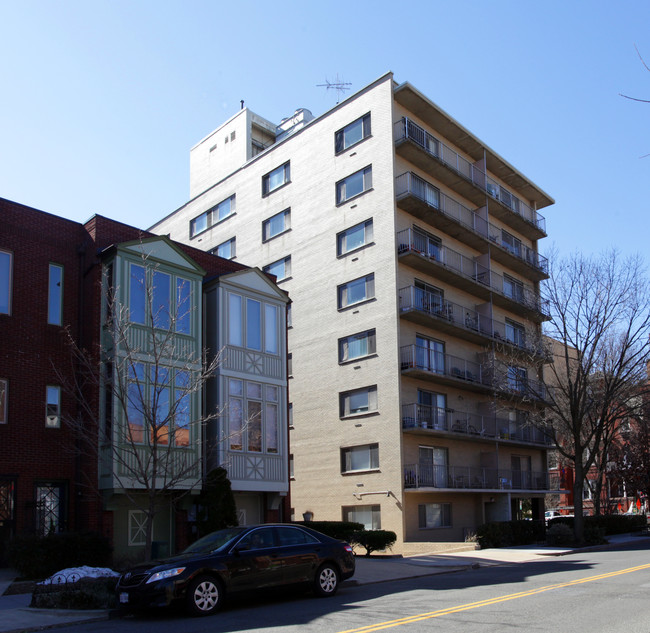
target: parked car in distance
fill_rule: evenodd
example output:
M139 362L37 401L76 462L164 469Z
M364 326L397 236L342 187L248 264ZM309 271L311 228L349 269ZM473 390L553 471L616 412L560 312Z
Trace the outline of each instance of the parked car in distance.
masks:
M167 606L175 602L184 602L190 615L208 615L218 610L226 594L287 585L311 586L317 596L331 596L335 594L340 582L351 577L355 570L355 559L350 545L301 525L283 524L264 524L255 526L228 528L211 533L197 541L180 554L163 560L147 562L130 569L120 577L116 589L120 605L124 608L137 608L151 606Z

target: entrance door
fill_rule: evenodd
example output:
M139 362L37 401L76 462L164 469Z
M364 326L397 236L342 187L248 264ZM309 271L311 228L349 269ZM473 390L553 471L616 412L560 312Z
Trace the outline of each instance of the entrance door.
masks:
M446 421L446 395L419 389L418 396L417 422L419 427L426 428L444 429L447 428Z
M443 342L417 335L416 338L417 360L417 368L440 374L444 373L444 344Z
M419 452L420 485L436 487L437 488L446 488L448 485L448 468L447 449L438 447L426 447L420 446Z
M523 456L511 455L511 462L513 481L513 488L518 489L531 489L531 460L530 456Z

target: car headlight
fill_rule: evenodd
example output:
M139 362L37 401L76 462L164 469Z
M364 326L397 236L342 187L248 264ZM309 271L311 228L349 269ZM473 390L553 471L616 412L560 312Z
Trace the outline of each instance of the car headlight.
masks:
M178 575L182 573L185 569L185 567L180 567L157 572L152 575L146 582L146 584L157 581L173 577Z

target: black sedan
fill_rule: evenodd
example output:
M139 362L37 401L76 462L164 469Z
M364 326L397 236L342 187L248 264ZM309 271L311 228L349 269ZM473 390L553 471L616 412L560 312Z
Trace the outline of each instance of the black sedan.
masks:
M281 524L265 524L256 526L228 528L211 533L194 543L181 554L164 560L154 561L132 568L121 576L116 588L121 606L127 608L151 606L166 606L183 600L191 615L209 615L220 607L225 594L294 584L309 585L318 596L331 596L335 594L341 581L354 575L355 561L352 549L349 545L301 525Z

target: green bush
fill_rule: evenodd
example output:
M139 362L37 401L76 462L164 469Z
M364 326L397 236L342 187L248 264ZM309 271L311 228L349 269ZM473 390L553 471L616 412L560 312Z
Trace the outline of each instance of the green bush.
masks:
M42 585L37 585L33 593L30 606L34 608L69 609L104 609L115 608L117 604L115 589L117 578L84 578L73 583Z
M217 530L237 525L238 521L235 501L230 482L227 476L227 471L221 467L217 467L209 472L202 490L197 501L197 524L200 537Z
M558 546L563 547L568 546L572 546L574 542L574 536L573 529L565 523L561 522L557 522L546 530L546 541L549 546Z
M603 529L605 535L609 535L639 531L645 529L647 525L647 519L645 515L629 515L610 514L610 515L584 516L585 538L586 536L586 531L591 528L599 528ZM563 524L568 525L573 531L574 525L574 517L570 516L562 516L553 518L549 522L549 527L559 524Z
M590 545L595 545L607 543L607 539L605 537L606 532L604 527L599 527L593 524L585 524L583 533L585 544Z
M397 537L395 532L384 530L360 530L353 534L351 541L354 545L358 545L366 549L366 556L370 556L371 552L390 549L395 542Z
M39 579L46 578L63 569L85 565L97 567L102 567L109 564L112 550L108 539L98 534L88 533L81 534L73 533L59 533L48 535L44 537L34 536L15 536L7 547L8 559L11 566L25 579Z
M512 526L510 522L491 522L478 526L476 533L479 545L483 549L490 548L507 547L513 545L513 539Z
M313 529L333 538L345 541L350 542L355 533L363 529L363 524L355 522L337 521L300 521L296 523Z

